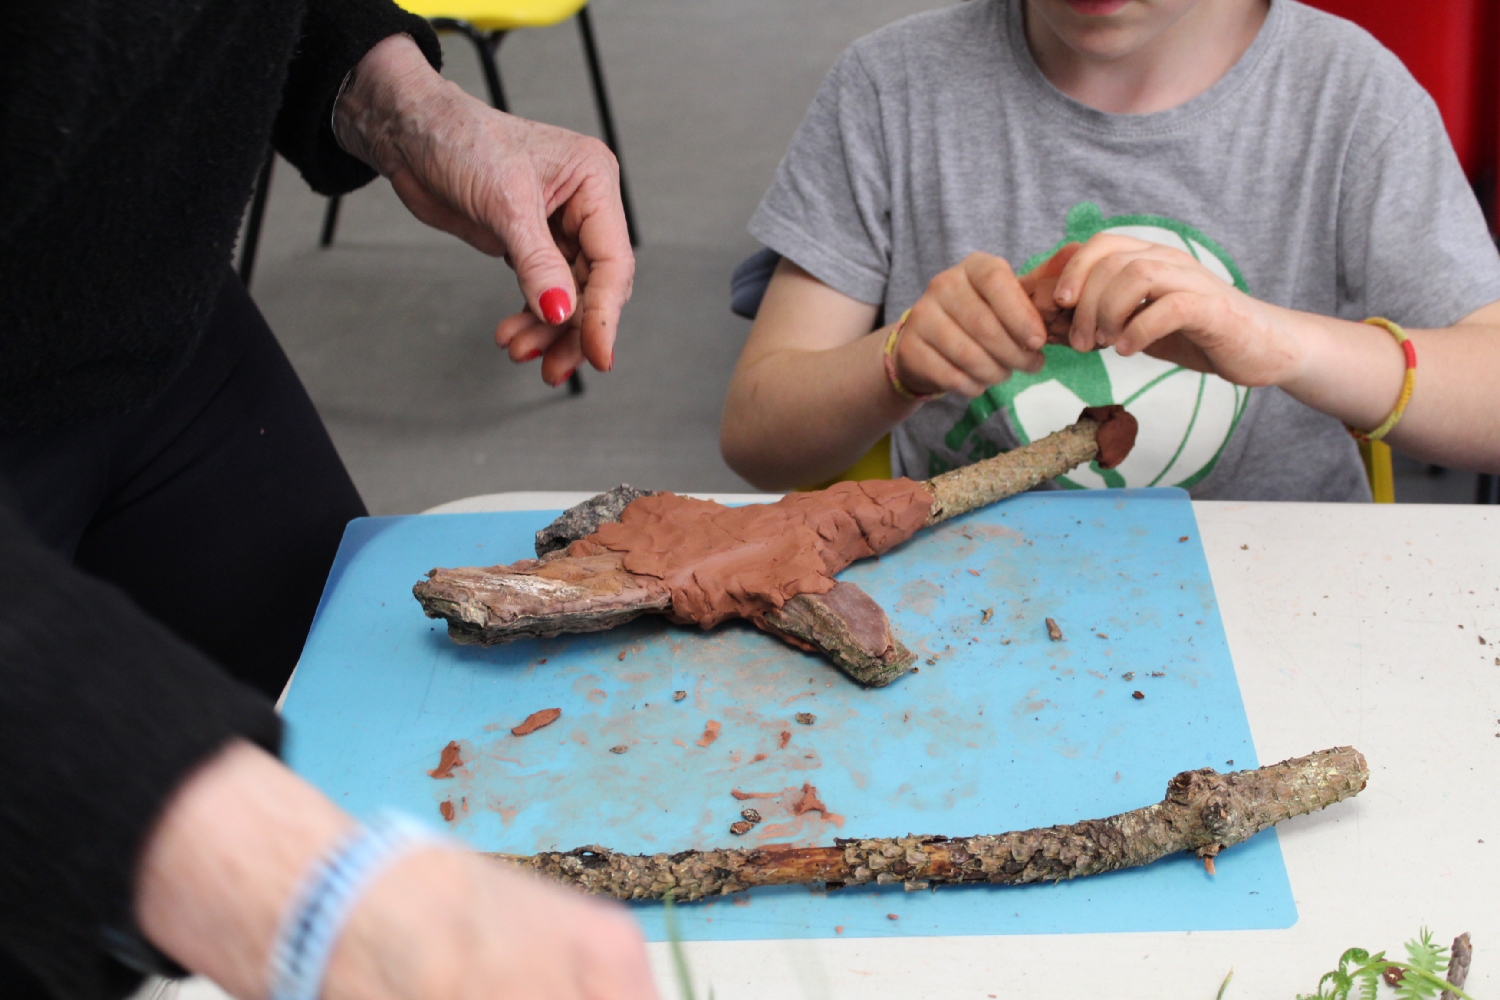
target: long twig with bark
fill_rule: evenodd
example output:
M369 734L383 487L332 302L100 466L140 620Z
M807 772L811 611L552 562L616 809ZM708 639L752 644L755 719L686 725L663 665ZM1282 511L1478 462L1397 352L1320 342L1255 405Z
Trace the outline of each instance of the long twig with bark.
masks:
M1279 822L1326 807L1362 792L1370 776L1364 757L1352 747L1336 747L1262 768L1221 774L1210 768L1181 772L1169 781L1163 802L1103 819L994 835L966 837L922 836L835 840L835 846L804 848L776 847L694 851L652 855L621 854L597 845L530 856L494 855L501 859L589 892L625 900L659 899L670 894L677 901L691 901L760 886L821 883L831 887L902 882L909 891L939 884L985 883L1011 885L1064 880L1149 864L1167 855L1191 850L1212 874L1218 853Z
M723 617L741 617L801 648L819 651L856 680L871 686L885 685L909 668L916 656L892 634L886 613L856 585L831 578L853 560L886 551L918 530L1019 493L1093 460L1113 466L1127 455L1134 440L1135 421L1119 407L1089 409L1076 423L1029 445L923 482L879 481L896 500L872 499L873 489L846 483L812 496L828 499L827 507L809 516L807 493L760 509L782 514L788 534L802 531L816 551L813 568L791 586L765 593L740 594L733 610L693 611L668 570L644 568L641 554L613 550L603 531L663 496L623 486L578 505L537 534L537 558L508 565L434 570L412 590L429 616L446 620L450 637L458 643L488 645L523 638L606 630L651 612L710 627ZM741 553L725 547L704 560L705 571L688 573L694 586L742 558L753 562L756 544L745 544ZM852 541L824 544L837 533L829 522L838 520L856 532ZM735 591L739 580L717 585Z

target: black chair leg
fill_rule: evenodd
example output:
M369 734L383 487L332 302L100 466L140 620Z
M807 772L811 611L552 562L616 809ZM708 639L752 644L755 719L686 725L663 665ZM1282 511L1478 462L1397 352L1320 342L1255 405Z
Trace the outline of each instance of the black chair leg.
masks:
M436 32L456 32L469 39L474 46L479 60L492 106L501 111L509 113L508 104L505 96L495 56L495 51L505 35L505 31L483 32L467 21L453 18L430 18L430 24Z
M638 232L631 201L628 192L622 156L609 101L591 22L589 7L585 3L576 16L605 143L615 155L620 168L620 192L631 245L638 246Z
M319 242L319 247L325 249L332 245L335 233L341 201L341 195L333 195L327 199Z
M246 223L244 237L237 269L242 284L248 289L252 277L269 189L275 158L274 149L270 149L257 177Z
M1500 478L1492 474L1479 474L1477 477L1475 503L1480 504L1500 504Z
M576 368L570 375L568 380L569 394L574 396L582 394L584 390L584 384L579 372Z

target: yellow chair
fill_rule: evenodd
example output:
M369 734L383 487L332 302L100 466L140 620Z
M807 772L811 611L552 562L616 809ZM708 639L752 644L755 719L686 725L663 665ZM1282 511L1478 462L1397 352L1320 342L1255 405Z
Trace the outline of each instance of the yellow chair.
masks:
M436 31L461 34L472 41L479 59L492 105L502 111L509 112L495 54L506 34L517 29L547 27L574 17L578 25L604 141L619 161L621 155L586 0L405 0L399 4L410 12L427 19ZM323 249L331 245L337 225L340 197L334 196L328 199L319 243ZM620 185L623 208L632 245L637 245L637 229L621 162Z

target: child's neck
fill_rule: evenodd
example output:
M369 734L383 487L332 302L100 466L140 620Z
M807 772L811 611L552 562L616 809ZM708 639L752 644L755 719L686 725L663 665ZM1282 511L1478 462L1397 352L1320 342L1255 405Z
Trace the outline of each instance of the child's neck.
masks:
M1026 38L1042 75L1067 96L1097 110L1120 114L1140 114L1165 110L1182 104L1204 92L1227 73L1254 40L1269 10L1268 0L1200 0L1172 19L1170 8L1183 6L1167 0L1148 16L1115 28L1090 31L1077 29L1078 21L1065 10L1054 12L1060 0L1025 0Z

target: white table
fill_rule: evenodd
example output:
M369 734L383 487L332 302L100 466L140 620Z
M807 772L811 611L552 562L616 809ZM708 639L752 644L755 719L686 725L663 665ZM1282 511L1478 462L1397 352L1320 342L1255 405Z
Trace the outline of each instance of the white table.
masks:
M774 997L778 1000L1029 997L1212 999L1231 966L1235 973L1225 998L1286 998L1312 990L1345 949L1355 945L1404 957L1402 944L1425 924L1443 944L1461 931L1471 932L1476 955L1467 990L1479 998L1500 996L1500 570L1500 507L1196 502L1195 509L1259 757L1265 763L1336 745L1351 744L1367 755L1371 784L1357 799L1282 826L1279 837L1300 917L1288 930L691 943L685 946L701 995L711 986L720 1000ZM515 493L476 497L435 508L433 512L559 508L586 498L584 493ZM664 945L650 946L663 999L678 997ZM191 982L179 1000L207 1000L212 987ZM766 500L766 496L719 495L728 502Z

